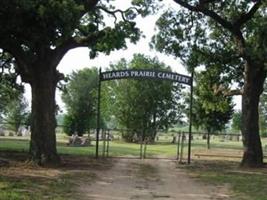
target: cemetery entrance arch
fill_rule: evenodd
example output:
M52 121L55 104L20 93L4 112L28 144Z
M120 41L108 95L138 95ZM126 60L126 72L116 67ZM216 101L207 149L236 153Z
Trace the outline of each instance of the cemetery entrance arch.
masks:
M193 71L191 77L189 76L176 73L167 71L151 70L134 69L128 70L122 70L108 71L102 72L100 67L99 71L98 94L97 116L96 140L96 151L95 155L97 159L99 156L99 144L100 122L100 113L101 109L100 105L101 97L101 83L102 81L106 81L118 79L148 79L165 80L169 81L176 82L190 86L190 106L189 127L188 148L188 164L190 164L191 158L191 149L192 127L192 111L193 89L193 75L194 75Z

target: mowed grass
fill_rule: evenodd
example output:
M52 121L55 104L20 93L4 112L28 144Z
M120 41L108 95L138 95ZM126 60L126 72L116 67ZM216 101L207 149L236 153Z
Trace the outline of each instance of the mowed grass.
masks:
M199 153L206 154L210 153L213 154L219 154L238 156L242 156L243 149L241 141L221 140L217 138L212 140L211 141L211 149L207 150L206 140L197 139L199 140L192 140L192 158L198 158L194 156ZM175 158L177 153L177 144L171 144L171 138L165 138L153 144L148 144L146 147L146 157L166 157ZM109 156L131 156L138 157L140 154L140 144L128 143L121 141L114 140L109 143ZM67 137L60 135L58 138L57 149L60 154L78 155L95 156L95 142L93 141L91 146L85 147L73 147L67 146ZM29 148L29 138L17 137L0 137L0 151L11 151L28 152ZM186 140L183 146L183 152L185 158L188 151L188 145ZM102 155L103 146L103 142L100 140L99 147L99 155ZM266 153L267 139L262 139L263 148ZM181 144L180 146L180 154L181 152Z
M68 199L79 199L79 194L74 190L77 183L87 177L88 183L95 178L86 167L86 172L73 173L69 173L64 169L58 169L31 167L31 164L25 163L27 153L29 149L29 138L15 137L0 137L0 153L5 152L9 154L6 158L11 158L16 157L21 164L9 167L0 167L0 200L20 200L51 199L55 200ZM202 181L217 185L227 185L230 190L234 192L231 199L236 200L267 200L267 169L252 170L248 169L239 169L240 158L236 158L230 159L231 155L236 156L242 156L242 143L235 141L223 141L219 139L215 139L211 141L211 149L207 151L206 140L192 140L192 165L184 167L187 169ZM68 155L79 158L92 158L95 154L95 143L88 147L71 147L66 145L67 141L66 137L60 136L57 146L58 152L63 156ZM147 157L161 157L176 158L177 144L171 144L171 138L165 138L165 140L147 146ZM120 141L110 141L109 157L116 156L139 157L140 153L140 144L131 144ZM183 148L184 154L184 160L186 162L188 146L186 141ZM209 157L209 154L214 155L228 155L230 158L222 157ZM99 154L101 157L103 147L100 141ZM75 169L80 168L80 162L78 161ZM207 156L196 157L195 154L202 154ZM263 148L266 144L266 140L263 140ZM14 156L14 152L21 152Z
M1 175L0 180L0 200L37 200L44 199L63 200L70 199L70 200L74 198L72 194L73 192L73 187L75 183L71 181L71 176L65 175L58 175L54 178L47 176L48 177L43 177L36 175L35 177L30 175L26 176L17 176L15 177L11 175L5 175L0 172ZM19 168L16 170L20 170Z
M75 190L81 176L83 180L90 182L95 177L88 171L83 172L81 171L76 171L70 170L66 168L62 164L62 168L58 167L40 167L33 163L26 160L27 158L27 153L8 151L0 151L0 164L4 161L9 161L8 165L4 165L0 166L0 200L38 200L42 199L61 200L66 200L79 199L79 194L77 194Z
M193 177L212 185L218 186L222 186L227 187L230 192L230 200L267 200L267 169L248 169L239 167L239 163L235 162L227 161L220 161L198 161L189 166L182 166L182 168L186 168L190 173Z
M127 143L119 141L109 142L109 156L113 157L114 156L135 156L135 157L140 155L140 144ZM21 139L13 138L15 139L7 138L0 138L0 151L11 151L28 152L29 148L29 139ZM62 142L62 141L57 144L57 149L60 154L79 155L83 155L94 156L95 154L95 142L92 142L92 146L84 147L74 147L66 146L67 142ZM155 144L147 145L147 156L153 156L157 155L166 156L175 156L176 154L177 145L173 144L165 143ZM103 143L104 142L100 141L99 146L99 154L102 155L103 147Z

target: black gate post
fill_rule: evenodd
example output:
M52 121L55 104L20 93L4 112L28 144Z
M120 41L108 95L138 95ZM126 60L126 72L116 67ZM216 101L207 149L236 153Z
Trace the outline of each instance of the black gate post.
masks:
M193 100L193 88L194 72L194 68L191 74L191 81L190 96L190 106L189 121L190 119L189 124L189 128L188 143L188 164L192 163L191 162L191 147L192 131L192 116Z
M97 160L99 156L99 139L100 123L100 112L101 108L100 110L101 94L101 68L99 68L98 84L98 96L97 111L97 119L96 134L96 149L95 156Z
M181 133L179 130L179 133L175 136L177 137L178 135L177 144L177 154L176 159L179 160L180 154L180 149L181 137Z

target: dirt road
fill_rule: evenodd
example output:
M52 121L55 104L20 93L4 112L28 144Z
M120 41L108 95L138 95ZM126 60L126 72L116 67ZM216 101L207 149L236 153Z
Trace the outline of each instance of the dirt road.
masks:
M176 168L173 161L159 159L155 160L122 159L116 159L112 168L105 170L94 171L97 178L93 183L81 185L79 189L86 200L165 200L225 200L230 199L226 188L206 185L189 177L185 171Z

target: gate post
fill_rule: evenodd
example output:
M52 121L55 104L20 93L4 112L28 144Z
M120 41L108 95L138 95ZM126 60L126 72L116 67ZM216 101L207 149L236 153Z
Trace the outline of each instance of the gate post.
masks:
M191 74L191 81L190 96L190 106L189 121L190 119L189 124L189 131L188 146L188 161L187 161L189 165L191 162L191 147L192 131L192 115L193 99L193 88L194 72L194 68Z
M97 119L96 134L96 147L95 158L98 159L99 155L99 139L100 123L100 112L101 108L100 110L101 94L101 68L99 68L98 84L98 96L97 111Z

